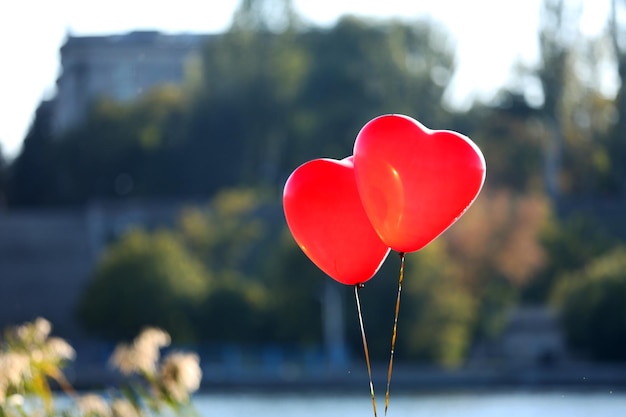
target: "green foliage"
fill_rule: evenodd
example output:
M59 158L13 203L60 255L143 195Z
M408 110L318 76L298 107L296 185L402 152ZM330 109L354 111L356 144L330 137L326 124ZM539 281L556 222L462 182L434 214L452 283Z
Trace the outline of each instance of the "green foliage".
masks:
M242 281L231 280L231 286L224 285L209 294L198 313L198 331L202 331L203 339L219 343L241 342L246 343L262 342L266 340L263 333L264 316L263 311L265 303L261 303L253 297L252 291L246 287L246 283ZM262 298L266 298L264 292Z
M325 277L310 262L297 246L288 232L275 201L268 201L266 194L250 189L234 189L220 192L204 210L190 209L182 214L177 231L197 258L202 260L207 270L211 271L214 284L199 310L197 317L197 332L203 340L252 343L267 342L308 343L319 341L321 336L320 301L320 287ZM302 325L304 319L308 325Z
M579 213L573 213L566 217L558 218L553 216L542 231L539 238L547 253L548 262L538 273L534 280L524 288L524 298L531 302L546 302L554 288L556 278L560 275L578 270L588 264L594 259L614 247L618 239L610 234L599 220L587 214Z
M442 242L428 246L417 254L408 256L403 298L402 332L401 345L411 357L449 367L456 367L463 363L470 345L477 312L477 305L474 298L461 280L462 275L458 265L450 259Z
M51 157L54 147L51 138L51 102L42 102L36 112L33 123L25 139L20 153L10 166L9 172L10 176L7 186L7 194L10 205L23 206L36 206L47 205L58 202L57 189L53 183L54 162Z
M177 229L150 233L140 230L132 231L110 246L97 267L95 274L82 299L79 314L86 327L105 337L127 338L139 328L148 325L164 327L178 340L249 341L264 339L272 305L267 285L259 277L258 269L268 255L261 250L268 241L269 232L263 209L265 198L261 192L245 189L224 191L217 195L205 209L189 209L182 212Z
M434 127L443 124L446 116L440 105L447 81L443 76L438 83L433 82L433 74L452 72L453 58L445 43L445 37L432 25L427 22L416 22L410 25L391 22L378 25L347 16L328 30L316 30L303 36L311 62L308 75L303 81L303 89L295 108L294 121L298 122L298 135L287 144L288 161L292 167L307 160L311 154L341 158L351 153L354 139L360 128L371 118L384 113L407 113L419 118L426 125Z
M453 369L463 364L473 340L479 304L467 285L461 266L450 255L444 241L437 241L416 253L406 254L395 357L398 361L430 363ZM400 263L398 253L392 252L376 276L365 284L364 288L359 291L361 300L370 353L373 358L385 358L389 353L397 291ZM344 288L346 327L349 331L349 341L354 354L362 353L361 341L356 316L353 288Z
M231 30L244 31L277 32L293 29L299 20L294 8L291 0L242 0L233 17L232 26Z
M330 278L313 265L296 244L285 225L270 246L266 247L266 259L263 265L262 279L271 297L271 302L268 309L270 326L265 336L277 341L306 344L319 343L322 339L322 301L323 287Z
M258 278L259 261L268 255L260 250L268 240L270 226L263 217L263 209L267 204L267 199L261 191L249 189L231 190L219 192L204 209L196 208L187 209L181 214L176 231L196 259L200 260L213 277L213 285L195 314L197 336L203 340L222 341L249 341L262 340L266 321L266 313L269 297L266 286Z
M189 208L183 211L179 219L177 230L182 239L194 254L205 263L207 267L217 272L242 270L248 273L253 269L249 267L259 261L258 245L266 239L269 233L267 221L262 216L262 208L268 204L268 197L261 190L249 189L225 189L218 193L205 208Z
M460 131L473 131L472 136L483 151L488 167L488 181L490 187L506 188L519 193L537 193L543 191L543 147L542 138L539 134L537 123L532 120L538 112L529 107L523 97L511 92L501 92L497 106L482 106L476 105L463 119L474 119L475 126L468 126Z
M620 246L601 256L597 257L584 267L572 273L561 276L553 294L553 303L560 308L568 342L572 347L598 360L621 361L626 360L626 306L623 302L626 298L626 247Z
M0 146L0 208L4 207L7 203L8 165L5 159L3 152L2 146Z
M114 198L136 196L166 196L175 193L184 183L185 178L177 171L178 163L176 150L180 143L183 127L184 113L186 105L180 89L170 86L164 86L149 93L134 103L122 104L109 101L101 101L96 104L90 116L82 126L67 134L56 146L55 163L62 182L58 184L59 200L65 203L81 202L91 198Z
M103 336L111 338L129 338L143 327L149 325L162 327L171 333L175 339L183 340L193 338L194 334L191 315L204 299L211 285L211 280L203 265L190 254L174 234L162 231L151 234L138 229L130 232L107 250L82 298L79 314L86 327Z

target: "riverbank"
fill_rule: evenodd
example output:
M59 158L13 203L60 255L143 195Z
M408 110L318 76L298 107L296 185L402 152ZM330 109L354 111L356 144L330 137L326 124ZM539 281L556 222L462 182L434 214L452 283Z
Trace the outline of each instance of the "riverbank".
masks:
M462 369L453 371L421 366L396 364L392 376L392 388L394 392L443 391L459 390L532 389L551 389L562 388L582 390L612 389L626 391L626 365L573 364L550 369L524 368L514 369ZM340 373L321 375L286 375L282 377L263 377L259 375L246 378L229 378L225 376L219 377L209 374L204 377L202 387L207 390L222 389L243 390L296 391L308 390L319 391L345 391L362 390L368 386L368 376L364 364L360 370L357 366ZM372 368L374 384L380 390L386 387L387 365L377 365Z
M394 367L392 378L392 391L397 392L438 392L484 390L513 390L518 389L533 390L561 389L626 391L626 364L565 363L546 368L528 367L467 367L456 370L451 370L410 364L396 363ZM351 392L367 389L369 381L365 363L355 363L341 370L329 371L321 369L314 370L297 367L284 367L273 372L244 371L232 372L217 367L203 366L203 377L201 390L205 392L219 391L288 392L326 392L330 391ZM111 370L94 366L81 369L73 368L71 374L71 380L77 389L91 389L117 385L123 380ZM372 368L374 384L379 391L385 389L387 380L387 364L375 364Z

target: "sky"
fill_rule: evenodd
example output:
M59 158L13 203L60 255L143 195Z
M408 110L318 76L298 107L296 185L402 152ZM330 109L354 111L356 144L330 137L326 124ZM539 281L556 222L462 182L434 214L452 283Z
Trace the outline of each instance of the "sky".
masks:
M95 1L89 0L6 0L0 6L0 145L5 156L11 158L18 153L39 102L54 95L55 81L60 73L59 50L69 33L75 36L120 33L141 29L159 30L170 33L218 33L227 29L240 0L178 0L174 1L120 0ZM460 108L467 107L476 99L489 99L497 89L511 81L511 69L519 62L531 65L538 61L537 31L542 0L390 0L378 1L356 0L293 0L296 10L309 22L322 26L332 25L340 16L347 14L368 17L413 19L430 17L446 28L456 46L457 70L448 97L451 103ZM608 11L610 0L570 0L583 2L583 13L581 23L583 32L593 34L601 31Z

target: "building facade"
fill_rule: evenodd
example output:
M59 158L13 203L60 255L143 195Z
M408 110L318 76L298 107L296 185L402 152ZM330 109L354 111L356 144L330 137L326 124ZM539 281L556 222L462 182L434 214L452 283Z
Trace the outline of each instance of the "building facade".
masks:
M200 58L200 50L204 42L208 40L209 35L193 34L165 34L154 31L136 31L127 34L117 35L76 37L69 35L60 51L62 71L57 81L57 91L52 128L55 135L61 134L80 123L84 118L89 107L96 98L108 98L122 102L130 101L155 86L169 83L180 84L185 78L186 68Z

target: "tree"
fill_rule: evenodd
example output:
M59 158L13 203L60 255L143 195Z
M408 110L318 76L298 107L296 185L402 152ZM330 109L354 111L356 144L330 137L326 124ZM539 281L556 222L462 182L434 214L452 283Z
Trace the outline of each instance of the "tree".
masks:
M38 206L55 203L56 179L54 172L54 165L51 154L53 146L51 136L51 120L52 102L44 101L37 108L32 125L29 130L25 139L20 153L11 165L9 182L7 186L7 190L9 205L14 207L29 206Z
M614 129L615 115L614 103L607 89L607 68L615 63L607 52L607 38L589 39L581 35L578 25L581 10L562 0L545 0L540 34L541 64L535 73L542 86L543 102L541 113L543 132L538 132L544 141L544 168L546 189L553 201L560 202L560 197L588 197L594 195L615 193L614 174L620 170L618 161L614 156L619 154L618 149L611 150L611 133Z
M377 24L352 17L345 17L329 30L313 31L303 38L312 57L309 74L304 83L299 109L298 117L302 124L298 126L300 134L288 144L293 159L299 163L304 162L307 155L313 154L341 158L351 154L354 140L360 129L371 118L386 113L402 113L414 116L429 127L437 128L445 122L446 114L441 107L442 97L453 69L453 59L445 34L436 29L434 24L424 21L409 23L388 22Z
M530 106L521 92L502 90L493 104L485 105L475 104L468 113L457 117L458 131L469 133L482 150L488 165L487 180L490 188L506 189L516 193L531 193L535 194L544 192L543 161L544 152L543 147L543 129L540 128L541 112Z
M182 211L178 222L177 231L185 244L198 258L203 260L207 268L217 273L225 271L241 271L243 275L255 272L258 264L264 255L259 253L259 246L267 242L273 230L273 212L276 207L269 199L267 194L258 189L246 188L238 189L225 189L216 194L204 208L189 208Z
M561 276L553 295L553 303L560 309L568 343L580 353L586 354L596 360L619 361L626 359L626 307L623 301L626 296L626 247L619 246L607 253L594 259L576 272Z
M4 207L7 203L7 181L8 169L1 146L0 147L0 208Z
M202 262L213 278L211 287L196 316L196 332L201 339L224 342L261 342L276 341L276 333L272 328L280 325L272 319L271 311L280 301L284 293L279 291L272 291L263 272L263 266L267 257L271 257L277 240L276 206L267 198L267 194L257 189L228 189L220 191L205 208L190 208L183 211L175 231L196 258Z
M244 185L275 185L282 182L295 167L310 159L312 155L341 158L351 154L354 140L360 128L370 119L380 114L391 112L412 114L432 127L437 127L447 117L441 106L442 97L453 68L452 54L445 42L445 36L432 24L422 21L409 24L394 22L375 24L354 18L344 18L331 29L287 30L276 33L261 30L254 26L242 28L236 25L220 38L208 43L204 51L203 70L203 87L196 93L189 131L188 165L209 181L217 177L225 186Z
M186 164L205 179L207 186L213 191L220 187L277 184L285 174L285 151L290 139L298 138L291 129L297 99L301 94L301 84L306 75L309 57L293 32L271 33L239 29L235 27L218 39L206 45L203 62L204 86L196 94L188 132L189 144L185 150L187 158Z
M285 225L280 233L277 233L272 245L266 247L266 258L263 267L261 277L272 300L268 310L271 327L267 333L272 335L275 341L291 343L309 344L322 343L322 304L323 289L325 284L335 285L326 281L331 279L318 269L306 256L297 245Z
M559 276L577 271L616 245L617 240L606 227L606 224L614 224L612 219L604 219L605 223L600 222L596 217L588 213L576 212L570 214L557 217L554 213L539 234L537 243L541 245L545 251L546 257L546 262L536 273L534 279L524 286L524 301L535 303L546 303L549 299L559 281Z
M617 113L617 122L608 136L609 144L608 154L611 162L611 171L610 184L612 189L616 192L622 195L626 189L626 170L623 165L622 161L626 158L626 141L624 137L626 130L626 46L624 42L624 33L620 29L621 22L618 21L618 16L624 8L625 3L623 1L611 0L610 32L612 48L616 63L619 82L619 87L615 101L615 109Z
M543 194L529 194L515 193L506 189L495 189L485 188L463 217L439 238L446 242L445 254L459 267L455 282L464 287L477 300L473 338L480 339L492 339L498 337L503 329L504 313L521 299L522 291L536 279L538 273L544 270L548 261L545 249L541 243L540 238L551 218L551 206Z
M561 111L560 121L564 142L562 158L561 187L564 196L572 198L588 198L592 196L605 196L615 195L616 189L612 183L615 170L619 164L611 153L610 135L616 122L614 100L605 80L609 78L607 68L614 66L608 50L606 38L588 39L582 38L569 48L568 71L565 75L564 86L560 107Z
M399 352L404 350L409 358L431 362L447 367L457 367L463 363L471 345L478 312L476 300L462 281L461 265L450 260L443 241L434 242L414 256L409 256L403 304L404 309L402 327L404 337L399 339Z
M212 280L200 262L191 255L174 235L168 232L162 231L151 234L140 230L135 230L130 232L109 248L97 266L92 279L89 283L82 297L78 311L80 320L88 330L98 335L111 339L129 339L145 326L156 326L167 330L173 338L182 341L195 339L194 318L212 285Z
M180 87L164 86L153 90L131 103L119 103L104 99L95 103L83 124L55 141L54 152L54 167L56 175L63 180L55 190L56 199L62 203L79 203L95 199L109 199L133 196L137 197L146 196L155 197L189 195L196 179L188 176L180 151L187 103Z
M569 49L563 38L567 33L566 20L564 16L565 5L563 0L544 0L543 21L540 33L541 60L542 64L537 73L542 86L544 99L543 107L544 121L547 128L547 140L545 146L545 183L547 191L553 201L557 201L561 191L559 181L561 170L564 141L562 128L559 122L561 117L561 103L564 90L568 64Z
M242 0L234 15L231 28L237 30L243 30L261 32L281 32L294 29L298 26L300 19L295 10L291 0Z

